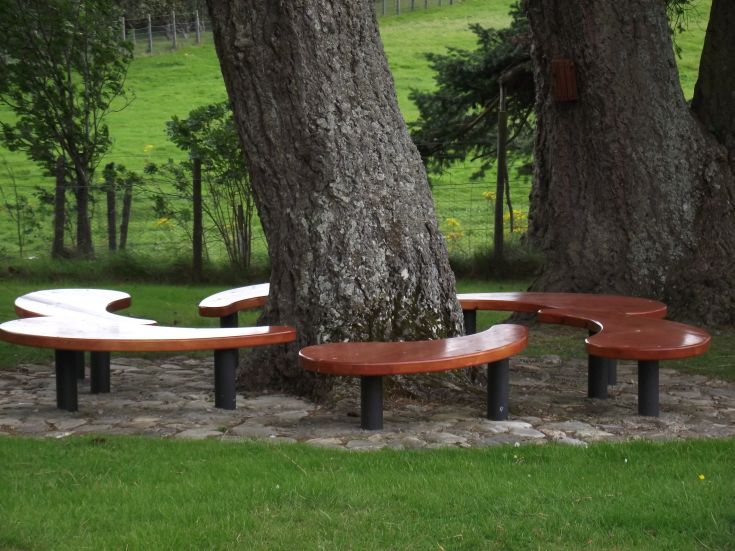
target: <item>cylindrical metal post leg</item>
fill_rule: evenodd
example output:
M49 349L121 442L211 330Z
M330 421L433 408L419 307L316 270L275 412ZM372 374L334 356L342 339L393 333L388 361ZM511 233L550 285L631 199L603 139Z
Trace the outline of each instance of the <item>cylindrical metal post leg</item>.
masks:
M646 416L659 416L659 366L658 361L653 360L651 361L638 361L638 383L639 387L638 404L638 409L639 415Z
M239 323L238 314L237 312L231 314L220 317L220 327L225 328L234 328L238 327Z
M463 310L465 334L468 335L476 333L476 310Z
M55 350L55 357L56 384L57 404L57 408L72 412L78 411L77 390L77 352L64 350Z
M611 359L607 359L607 365L608 385L617 385L617 360Z
M383 428L383 385L382 376L363 376L361 379L361 427L366 430L379 430Z
M90 352L90 389L91 393L110 393L110 352Z
M588 398L607 399L608 397L607 386L608 382L607 365L607 359L593 355L589 355L588 360Z
M238 356L237 349L231 349L227 350L214 350L215 366L215 407L220 409L233 410L236 408L236 372L238 361Z
M85 378L85 352L80 352L74 351L75 359L74 359L76 367L77 378L81 380Z
M509 370L509 359L505 359L495 362L489 363L487 367L487 418L492 420L499 421L506 420L508 416Z

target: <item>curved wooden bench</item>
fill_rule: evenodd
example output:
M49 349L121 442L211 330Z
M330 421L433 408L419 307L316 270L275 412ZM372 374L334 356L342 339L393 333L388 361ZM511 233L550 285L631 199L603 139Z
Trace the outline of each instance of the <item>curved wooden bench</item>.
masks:
M710 346L711 337L707 332L701 329L677 322L640 316L626 316L613 313L590 310L577 310L561 309L543 309L538 312L538 319L543 322L563 324L588 329L592 334L586 340L586 348L591 357L609 358L616 360L634 360L638 362L638 387L639 397L638 410L640 415L655 416L659 415L659 361L686 358L703 354Z
M235 409L237 349L292 342L296 339L295 329L285 326L273 326L223 329L219 328L192 328L149 326L98 319L89 324L89 318L47 317L36 317L0 323L0 339L15 344L56 349L56 361L57 407L70 411L77 411L77 396L75 355L78 351L131 352L176 352L200 350L215 350L215 407L226 409Z
M157 321L113 314L113 312L129 307L131 303L130 294L120 291L100 289L63 288L34 291L16 298L14 305L16 313L23 318L45 316L60 316L67 317L71 315L76 318L94 318L119 323L128 323L142 325L155 325ZM90 389L92 393L106 393L110 391L110 351L90 351ZM85 374L84 350L76 353L77 377L84 380Z
M14 305L16 312L21 318L47 316L65 316L72 313L78 316L91 316L121 323L129 323L147 325L155 325L157 321L118 315L112 312L129 307L131 303L131 298L129 294L121 291L98 289L74 289L55 289L34 291L21 296L16 299Z
M519 325L506 324L494 326L485 331L467 336L427 341L330 343L305 347L299 353L299 363L305 369L324 374L348 376L357 376L361 378L361 427L370 430L382 429L383 424L383 402L382 377L391 375L424 373L470 367L488 363L488 418L498 420L507 419L508 383L508 358L526 348L528 337L527 328Z
M602 311L625 315L664 318L668 309L664 303L650 299L615 295L605 295L578 293L535 292L495 292L491 293L464 293L457 295L464 313L465 333L474 333L476 329L476 310L506 311L536 313L543 308L558 308ZM617 384L617 365L615 360L601 358L590 355L588 362L588 379L589 397L607 399L607 385Z
M204 317L220 317L220 327L238 327L238 311L263 307L269 295L269 283L259 284L236 288L220 292L203 299L199 304L199 314Z

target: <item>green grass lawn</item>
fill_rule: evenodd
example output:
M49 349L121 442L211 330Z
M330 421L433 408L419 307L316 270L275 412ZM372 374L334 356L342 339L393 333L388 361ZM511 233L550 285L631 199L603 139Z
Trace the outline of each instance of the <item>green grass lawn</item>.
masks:
M555 445L459 450L352 452L324 450L300 445L271 445L259 443L185 442L136 437L97 436L58 441L5 438L0 447L0 546L4 549L230 549L276 550L311 549L471 549L734 549L735 534L735 440L658 443L597 444L585 449Z

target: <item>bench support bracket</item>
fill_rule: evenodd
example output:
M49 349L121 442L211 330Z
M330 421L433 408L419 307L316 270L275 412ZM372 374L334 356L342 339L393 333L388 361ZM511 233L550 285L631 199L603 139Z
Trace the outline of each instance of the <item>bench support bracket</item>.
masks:
M80 381L85 379L85 352L78 352L74 351L75 357L74 359L76 367L77 377Z
M62 350L55 350L55 357L56 384L57 404L57 408L73 412L78 411L77 386L78 362L78 356L83 353L74 351Z
M368 430L381 430L383 427L383 376L361 376L361 428Z
M646 416L659 416L659 365L658 361L652 360L642 360L638 362L638 409L639 415Z
M238 361L238 349L230 349L226 350L214 350L215 376L215 407L221 409L232 410L236 409L236 373Z
M608 385L617 385L617 360L612 359L608 359L607 362Z
M487 367L487 419L498 421L506 420L508 416L509 369L509 359L505 359L490 363Z
M464 326L465 331L465 335L476 334L476 310L463 310Z
M593 355L589 355L588 360L588 398L604 399L608 399L608 367L609 361L605 358Z
M111 360L109 352L90 352L90 389L91 393L110 393L110 362Z

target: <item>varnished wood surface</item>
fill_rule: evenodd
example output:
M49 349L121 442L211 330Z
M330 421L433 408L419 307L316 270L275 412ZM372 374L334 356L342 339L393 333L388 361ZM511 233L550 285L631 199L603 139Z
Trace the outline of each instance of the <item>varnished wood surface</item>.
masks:
M237 328L190 328L138 325L105 320L98 318L71 318L67 317L36 317L10 321L0 324L0 340L22 345L63 350L116 352L149 351L171 352L200 350L231 349L292 342L296 337L295 329L287 326L272 326Z
M132 299L128 293L113 290L73 288L75 289L54 289L34 291L17 298L14 303L16 312L20 317L55 316L67 316L71 313L77 316L90 316L102 318L122 323L152 325L157 321L118 315L111 312L129 307Z
M223 291L210 296L202 300L199 304L199 315L207 317L223 317L244 310L262 307L265 303L268 297L269 291L269 283L262 283Z
M596 333L585 340L588 354L619 360L665 360L686 358L702 354L709 349L711 338L707 332L699 328L676 322L661 319L638 316L623 316L610 313L588 310L542 309L539 313L539 322L556 323L585 328Z
M431 372L462 368L505 359L525 349L528 338L527 328L519 325L501 324L479 333L467 336L427 341L395 342L365 342L331 343L303 348L299 354L300 365L305 369L326 374L354 376L377 376Z
M524 312L534 313L543 308L581 309L610 312L620 314L658 318L663 318L666 314L667 308L665 304L661 302L644 298L614 295L604 295L576 293L516 292L499 292L495 293L462 293L457 295L463 310L490 310Z

